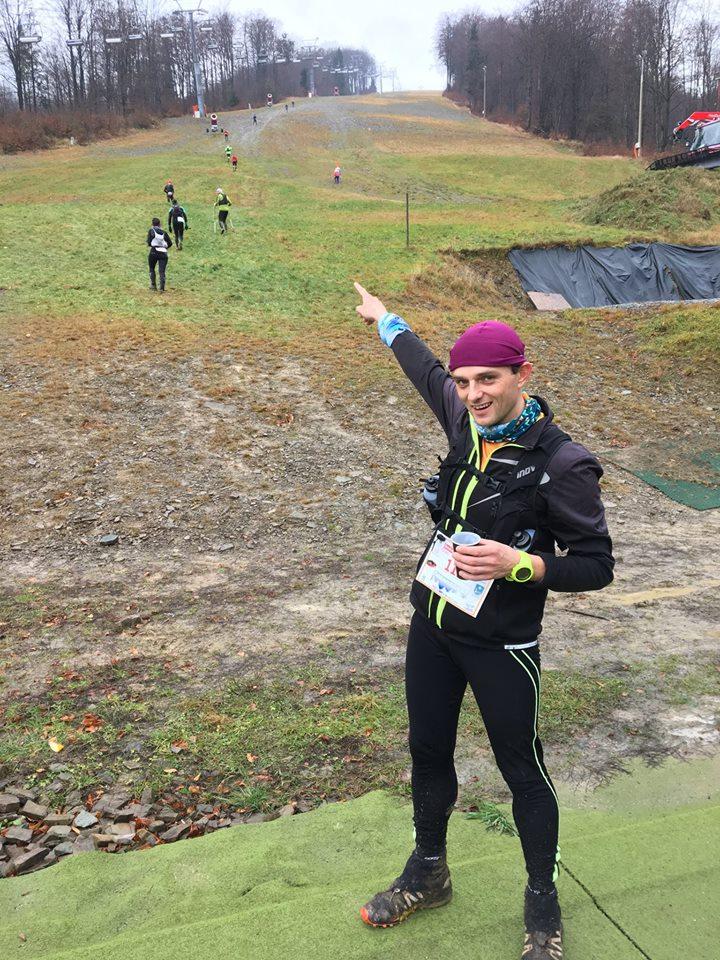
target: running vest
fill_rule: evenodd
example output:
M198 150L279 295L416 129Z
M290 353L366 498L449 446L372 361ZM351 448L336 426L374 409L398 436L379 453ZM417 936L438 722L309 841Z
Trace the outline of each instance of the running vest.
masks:
M151 245L152 249L159 253L166 253L168 249L168 245L165 239L164 232L161 228L152 227L154 235L151 241Z
M550 420L539 421L543 426L535 448L527 449L518 442L506 445L494 452L485 469L481 471L482 439L466 414L463 427L445 460L440 464L437 502L432 512L436 528L451 534L461 531L475 532L483 538L509 544L517 542L522 531L534 531L530 549L554 554L555 542L549 530L543 528L536 501L539 486L548 481L546 467L558 448L572 439ZM516 584L502 579L495 581L477 617L473 618L449 604L417 581L412 582L411 601L414 607L435 625L456 639L483 646L494 646L532 641L539 635L547 590L539 585ZM427 548L418 565L422 564Z

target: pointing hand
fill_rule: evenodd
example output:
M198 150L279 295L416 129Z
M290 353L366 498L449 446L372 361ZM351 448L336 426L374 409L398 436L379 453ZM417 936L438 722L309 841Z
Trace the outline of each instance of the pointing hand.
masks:
M354 284L355 289L362 298L362 303L356 307L356 311L365 323L369 325L379 320L387 311L385 306L379 298L371 294L362 286L356 282Z

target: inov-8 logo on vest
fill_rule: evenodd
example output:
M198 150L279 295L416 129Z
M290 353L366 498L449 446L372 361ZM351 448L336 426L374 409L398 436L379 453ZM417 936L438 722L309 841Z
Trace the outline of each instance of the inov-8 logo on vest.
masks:
M524 477L535 471L536 468L533 464L519 471L516 475L516 480Z

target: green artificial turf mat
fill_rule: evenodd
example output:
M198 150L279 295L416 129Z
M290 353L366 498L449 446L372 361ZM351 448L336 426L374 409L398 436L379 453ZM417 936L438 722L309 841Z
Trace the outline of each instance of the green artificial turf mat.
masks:
M593 826L594 814L588 819L580 818L576 830L566 829L562 852L573 873L593 895L599 905L654 960L717 960L720 940L720 918L716 907L720 885L717 852L720 848L720 805L702 809L662 812L650 817L628 817L624 823L612 828Z
M713 450L696 450L675 444L654 442L639 446L607 451L601 457L623 468L675 501L697 510L714 509L720 507L720 452Z
M419 915L392 931L366 928L358 918L358 906L397 875L411 846L410 807L376 791L350 803L326 805L315 812L260 825L249 825L147 851L113 856L98 853L73 856L52 868L0 883L0 957L81 960L212 960L227 956L260 960L362 958L435 958L439 956L516 960L522 941L521 908L524 877L518 839L488 833L480 822L452 817L449 849L456 895L449 907ZM632 960L641 955L628 937L641 944L672 944L673 955L702 960L701 950L716 939L701 913L707 912L709 871L714 868L713 846L706 839L716 811L704 809L642 816L576 809L563 814L563 851L569 867L611 915L615 910L628 936L616 928L581 887L564 873L560 886L565 919L567 960ZM681 919L669 908L674 900L684 906Z

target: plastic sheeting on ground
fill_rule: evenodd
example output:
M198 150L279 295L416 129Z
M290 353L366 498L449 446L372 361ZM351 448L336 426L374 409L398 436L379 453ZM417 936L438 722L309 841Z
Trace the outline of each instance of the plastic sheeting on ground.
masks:
M563 247L527 249L514 248L508 256L519 277L524 290L562 295L572 307L590 307L643 302L698 300L720 298L720 246L692 247L659 243L635 243L623 248L582 246L577 248Z

